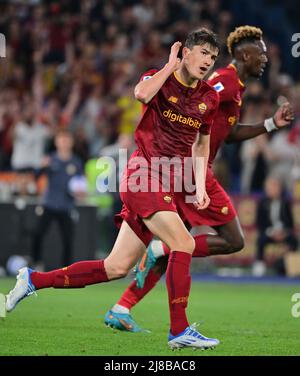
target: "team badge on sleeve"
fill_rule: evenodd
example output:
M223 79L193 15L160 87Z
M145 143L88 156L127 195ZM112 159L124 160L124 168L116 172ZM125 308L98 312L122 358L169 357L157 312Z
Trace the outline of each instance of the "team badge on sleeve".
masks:
M213 86L217 92L222 92L220 91L224 90L224 87L222 83L220 82L219 82L214 85Z

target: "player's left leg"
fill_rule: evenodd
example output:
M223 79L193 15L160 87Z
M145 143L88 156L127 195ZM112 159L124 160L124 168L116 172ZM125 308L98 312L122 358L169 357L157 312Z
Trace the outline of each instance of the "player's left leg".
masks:
M11 311L21 300L30 295L39 289L54 287L55 288L81 288L88 285L100 283L124 277L135 264L145 250L145 244L137 235L127 222L123 221L119 234L112 251L105 260L100 260L80 261L66 267L43 273L33 271L27 267L20 269L15 287L9 293L6 297L6 311Z
M121 297L117 303L106 313L104 322L108 326L112 327L116 329L128 331L133 332L139 332L144 330L138 325L135 321L131 315L131 309L140 301L155 287L157 283L165 272L167 268L168 260L168 254L167 256L159 258L154 266L153 265L147 274L145 282L142 288L140 288L136 280L132 281L123 293Z

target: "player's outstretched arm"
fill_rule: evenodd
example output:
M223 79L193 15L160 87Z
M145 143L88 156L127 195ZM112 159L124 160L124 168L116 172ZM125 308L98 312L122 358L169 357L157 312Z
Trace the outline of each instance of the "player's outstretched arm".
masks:
M294 117L294 112L292 106L287 102L279 107L273 117L265 120L257 124L243 124L237 123L233 128L226 140L226 143L232 143L239 142L253 138L265 133L282 128L290 124Z
M178 53L182 43L177 41L172 45L169 57L168 63L159 71L155 74L149 79L139 82L136 86L134 92L136 99L145 104L151 101L151 100L157 93L171 74L179 68L181 60L178 57Z
M205 209L209 204L210 200L206 192L205 181L206 183L206 175L207 165L209 154L210 135L206 135L199 133L196 141L193 145L192 148L193 168L195 177L196 189L196 200L194 203L195 207L199 210Z

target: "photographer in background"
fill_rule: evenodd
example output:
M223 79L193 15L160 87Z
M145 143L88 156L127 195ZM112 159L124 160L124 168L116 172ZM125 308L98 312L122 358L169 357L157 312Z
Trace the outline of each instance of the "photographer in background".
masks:
M65 129L61 129L56 133L55 140L56 152L43 160L43 169L41 173L45 172L48 179L48 185L43 202L43 209L33 241L33 264L39 268L39 270L43 269L42 256L42 242L47 231L50 225L53 221L57 221L59 228L63 245L63 264L68 266L72 261L72 241L74 229L74 225L72 217L72 212L75 206L74 197L71 191L71 187L72 179L77 176L82 176L83 172L83 168L80 159L73 154L72 150L74 142L72 134Z

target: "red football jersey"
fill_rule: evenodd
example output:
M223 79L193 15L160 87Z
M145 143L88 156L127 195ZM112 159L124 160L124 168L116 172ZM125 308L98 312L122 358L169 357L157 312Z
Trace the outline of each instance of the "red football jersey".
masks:
M218 110L215 116L214 123L211 131L210 146L209 166L211 166L221 145L225 140L238 120L240 116L240 111L242 103L242 99L241 98L245 90L245 86L240 80L235 66L230 63L227 67L216 70L209 78L208 81L215 89L219 94L220 102Z
M205 134L209 134L219 103L219 96L215 89L207 83L200 80L195 88L190 87L179 81L175 73L170 75L164 84L158 92L146 106L135 133L135 140L138 147L149 162L151 157L178 157L182 158L190 155L191 146L195 141L198 132ZM148 79L158 71L152 70L147 72L142 76L141 80Z

